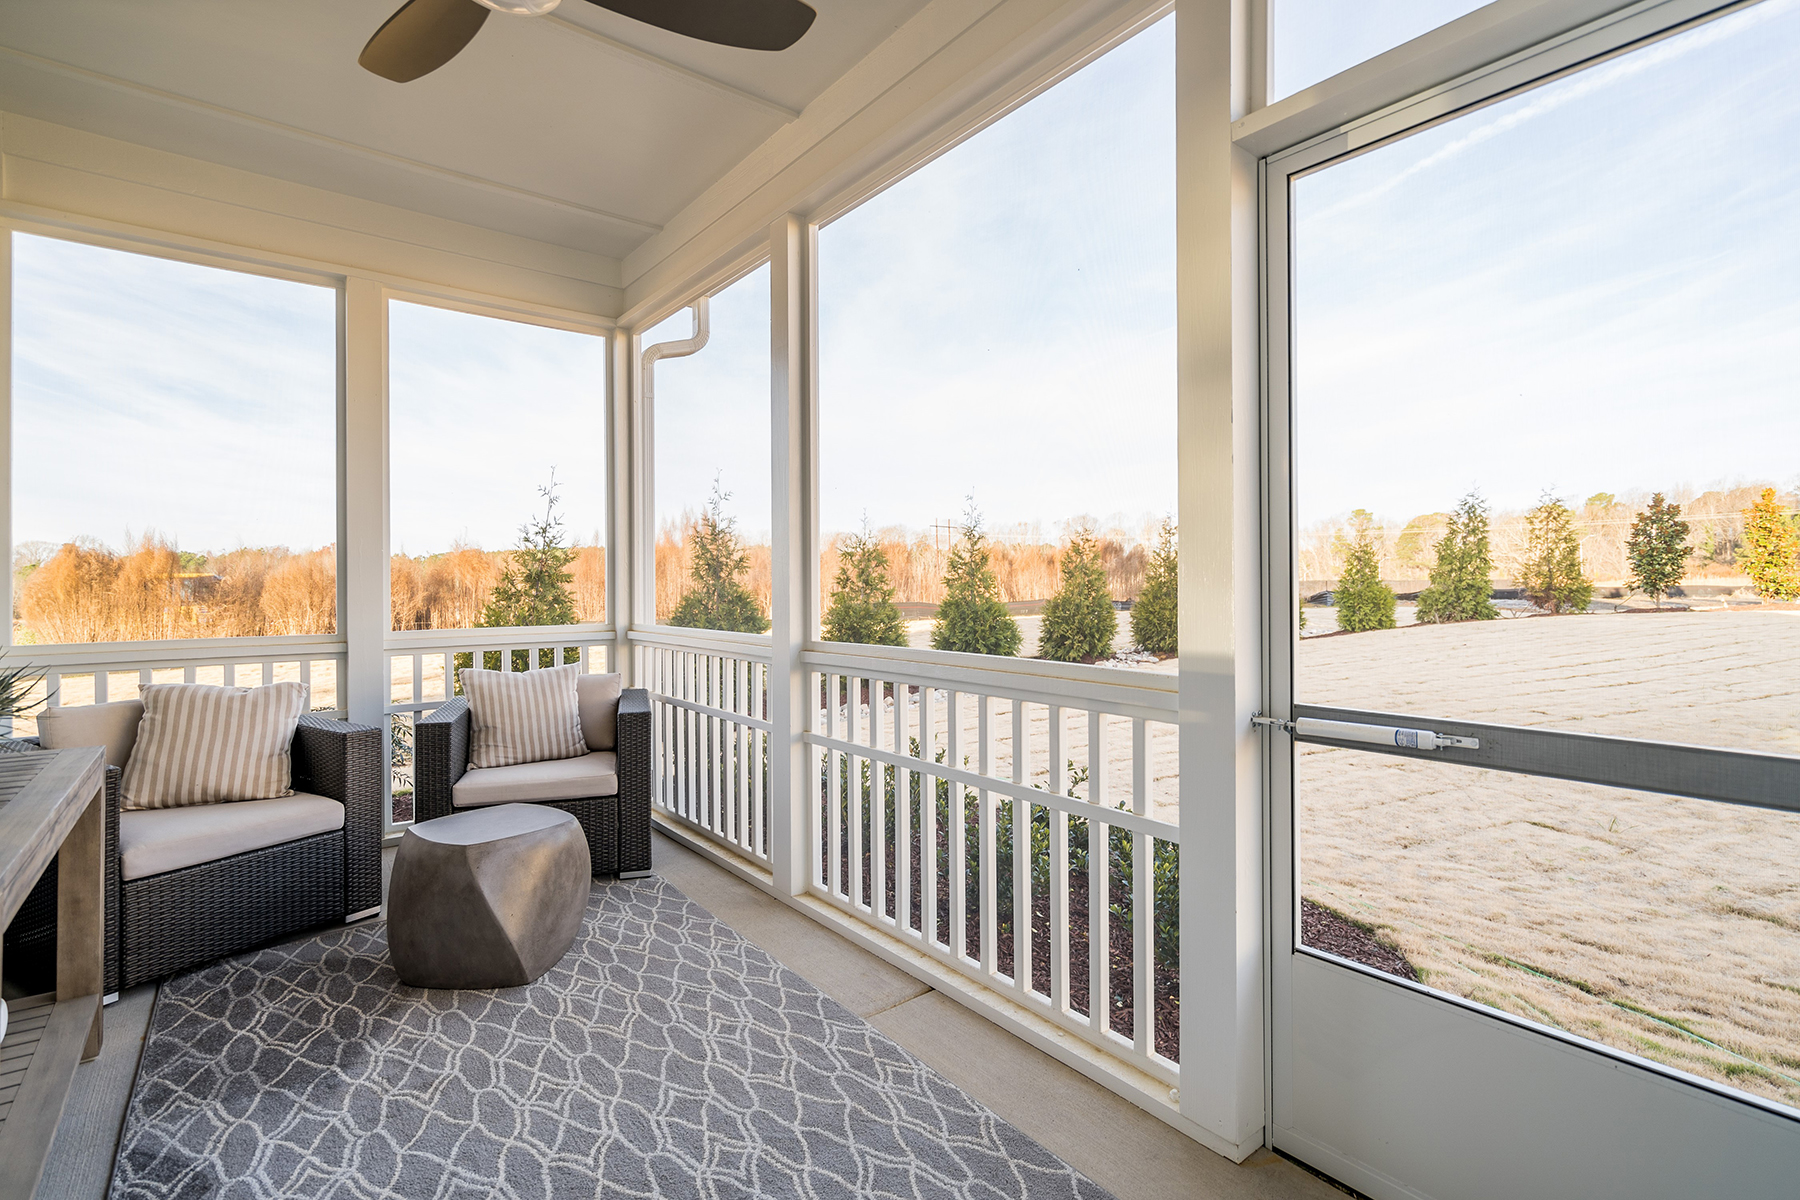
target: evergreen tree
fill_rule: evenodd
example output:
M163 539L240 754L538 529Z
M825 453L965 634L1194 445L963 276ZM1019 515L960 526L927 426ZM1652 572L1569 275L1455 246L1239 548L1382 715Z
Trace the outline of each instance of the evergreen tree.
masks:
M1469 492L1448 517L1446 531L1436 544L1436 561L1430 572L1430 585L1418 596L1417 617L1421 624L1494 619L1499 615L1492 602L1490 527L1486 504L1476 491Z
M1141 650L1158 655L1172 655L1178 651L1178 578L1177 530L1173 521L1166 517L1160 527L1147 569L1143 587L1130 612L1130 623L1134 642Z
M1582 570L1578 538L1575 532L1572 511L1546 491L1538 505L1528 514L1525 559L1519 570L1519 583L1525 595L1535 605L1552 613L1585 612L1592 598L1593 586Z
M1334 593L1339 628L1350 632L1395 628L1396 594L1380 580L1380 534L1369 511L1358 509L1352 513L1350 525L1353 536L1347 540L1341 532L1333 542L1344 559L1344 568Z
M1744 546L1737 557L1760 595L1771 600L1788 601L1800 597L1800 535L1778 501L1774 488L1764 488L1755 504L1744 512Z
M991 555L978 512L971 501L963 520L960 540L951 552L944 581L946 594L934 621L932 645L935 649L971 653L1010 656L1016 655L1023 639L1017 624L1000 599L997 577L991 566Z
M1044 607L1038 654L1045 659L1067 662L1091 662L1110 656L1118 622L1101 560L1099 543L1091 527L1077 527L1060 559L1060 586Z
M505 627L574 624L576 620L575 604L570 589L574 576L566 569L576 556L576 550L564 544L561 518L553 512L559 503L553 470L549 484L538 488L547 505L541 517L535 516L520 527L520 544L510 555L505 572L492 591L483 611L480 624L489 627Z
M823 635L826 640L838 642L900 646L908 644L901 613L894 601L895 589L890 580L887 556L865 522L862 531L847 538L839 549L839 560L830 605L823 619Z
M693 557L690 586L670 618L670 625L750 633L767 633L771 623L752 594L738 578L747 569L749 560L736 531L735 518L724 516L722 506L730 494L723 491L717 479L708 504L689 533Z
M1690 525L1681 518L1681 506L1667 503L1659 491L1653 495L1650 506L1634 519L1627 541L1627 557L1632 573L1629 586L1652 597L1659 609L1662 597L1683 577Z

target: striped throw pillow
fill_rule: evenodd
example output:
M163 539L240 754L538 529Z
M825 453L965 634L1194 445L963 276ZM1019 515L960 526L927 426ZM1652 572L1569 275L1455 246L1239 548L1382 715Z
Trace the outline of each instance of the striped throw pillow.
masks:
M458 674L471 711L470 768L498 767L581 756L588 753L580 722L576 679L581 672L580 664L516 673L465 667Z
M292 681L253 688L187 684L150 684L140 689L144 710L135 745L123 772L121 809L159 809L292 795L290 750L299 717L307 710L309 686Z

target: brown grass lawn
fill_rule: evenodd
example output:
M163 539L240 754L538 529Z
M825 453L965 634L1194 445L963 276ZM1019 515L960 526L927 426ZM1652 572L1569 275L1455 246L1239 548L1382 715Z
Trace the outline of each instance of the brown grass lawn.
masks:
M1800 1106L1800 815L1444 766L1328 748L1304 747L1297 763L1304 896L1372 925L1402 950L1428 985L1786 1103ZM1800 748L1800 612L1572 616L1402 629L1304 641L1299 650L1297 695L1305 701L1795 754Z

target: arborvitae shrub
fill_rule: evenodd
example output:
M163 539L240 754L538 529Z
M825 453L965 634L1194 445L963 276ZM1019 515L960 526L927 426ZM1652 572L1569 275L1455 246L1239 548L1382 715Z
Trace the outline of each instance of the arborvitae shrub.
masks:
M978 512L971 506L965 515L960 538L950 555L944 580L946 594L939 606L933 629L932 645L935 649L970 653L1011 656L1016 655L1023 639L1017 624L999 597L998 582L990 562L991 554Z
M1178 557L1175 524L1166 518L1160 527L1156 544L1147 567L1144 584L1130 612L1130 622L1134 642L1141 650L1160 655L1169 655L1178 652Z
M894 602L895 589L890 580L887 559L880 543L866 526L860 533L848 537L842 545L830 605L822 621L825 640L852 643L900 646L908 644L901 612Z
M569 588L574 576L567 569L577 552L564 544L561 518L553 512L559 501L553 472L550 483L538 490L547 503L542 517L534 516L520 527L520 544L511 554L505 572L495 586L482 613L481 626L504 627L572 624L576 621L574 598Z
M1800 596L1800 535L1780 504L1774 488L1764 488L1756 503L1744 511L1744 545L1737 558L1761 596L1773 600L1788 601Z
M1446 531L1436 544L1436 561L1430 572L1430 585L1418 596L1417 617L1421 624L1494 619L1499 615L1492 602L1490 527L1486 505L1478 493L1471 491L1448 517Z
M747 567L749 560L736 531L735 519L723 515L723 501L729 497L715 481L714 492L690 534L693 556L690 588L681 599L670 618L670 625L738 632L763 633L770 628L769 619L739 577Z
M1067 662L1091 662L1111 656L1118 623L1100 557L1100 546L1093 530L1083 527L1076 530L1060 559L1060 586L1045 606L1040 634L1039 655L1046 659Z
M1682 580L1685 569L1690 524L1681 519L1681 506L1665 502L1663 494L1659 492L1653 495L1650 506L1634 518L1627 541L1627 559L1631 568L1630 587L1653 598L1659 608L1662 597Z
M1339 533L1335 544L1344 558L1344 568L1334 593L1339 629L1352 632L1395 628L1395 592L1381 581L1379 571L1380 554L1379 533L1369 512L1359 509L1353 512L1350 526L1353 536L1348 539Z
M1539 505L1528 514L1525 560L1519 571L1519 583L1524 594L1534 605L1551 613L1585 612L1592 598L1593 586L1582 569L1578 537L1574 529L1573 512L1546 492Z

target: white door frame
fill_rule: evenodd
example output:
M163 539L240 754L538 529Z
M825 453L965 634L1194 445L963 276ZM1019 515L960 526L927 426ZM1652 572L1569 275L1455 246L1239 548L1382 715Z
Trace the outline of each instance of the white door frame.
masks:
M1292 734L1273 728L1268 732L1270 817L1269 1136L1272 1144L1377 1197L1574 1195L1669 1196L1792 1196L1800 1175L1800 1114L1674 1070L1300 946ZM1265 714L1293 719L1297 568L1292 488L1291 267L1290 184L1299 176L1744 6L1709 0L1645 0L1263 158L1260 164L1263 324L1264 559L1268 657ZM1625 776L1612 739L1588 739L1575 748L1584 778L1624 787L1644 785ZM1570 750L1565 735L1533 730L1523 757L1535 773L1556 774L1545 757ZM1762 804L1769 792L1718 786L1716 799ZM1520 769L1517 751L1510 762L1489 762L1485 753L1462 756L1469 765ZM1747 766L1786 772L1792 760ZM1467 723L1435 721L1451 734ZM1690 767L1714 751L1695 750Z

